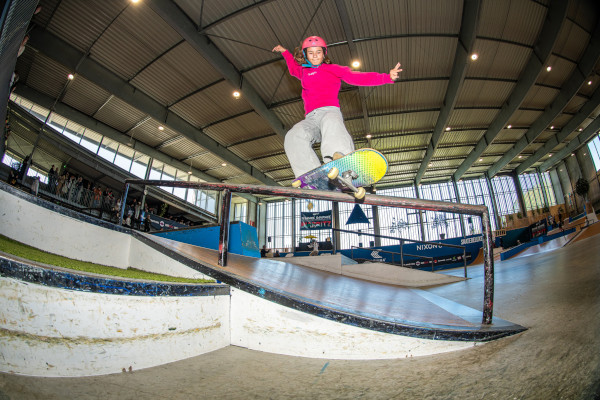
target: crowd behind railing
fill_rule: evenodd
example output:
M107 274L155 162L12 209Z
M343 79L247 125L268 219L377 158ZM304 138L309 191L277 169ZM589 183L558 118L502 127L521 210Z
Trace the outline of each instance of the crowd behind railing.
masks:
M61 174L58 169L52 166L47 175L47 182L42 182L39 176L27 176L28 160L11 166L7 181L11 185L27 189L35 196L42 196L96 217L116 223L119 221L121 206L121 193L113 193L110 188L95 184L69 171L65 171ZM135 198L127 204L123 217L123 225L136 229L147 231L151 230L151 219L145 217L151 214L157 214L157 210L148 206ZM180 217L170 219L183 225L189 225L189 222Z

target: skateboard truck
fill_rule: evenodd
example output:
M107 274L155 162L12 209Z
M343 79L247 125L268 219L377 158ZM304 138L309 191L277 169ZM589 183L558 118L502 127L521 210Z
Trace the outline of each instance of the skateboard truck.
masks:
M352 180L358 178L358 174L351 170L343 172L341 176L339 174L339 169L333 166L327 175L330 180L336 180L348 189L353 190L355 199L361 199L365 197L366 192L363 187L356 187L352 184Z

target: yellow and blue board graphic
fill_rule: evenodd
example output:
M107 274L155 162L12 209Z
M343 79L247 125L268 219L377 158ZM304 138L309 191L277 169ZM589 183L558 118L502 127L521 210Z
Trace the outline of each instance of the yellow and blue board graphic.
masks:
M381 180L386 173L388 168L388 163L385 157L379 151L368 148L364 148L355 151L341 158L332 161L302 175L297 178L301 183L300 187L305 188L321 190L340 190L344 188L336 181L328 179L328 173L333 168L338 168L340 175L347 171L354 171L358 177L352 180L352 184L356 187L360 187L369 186Z

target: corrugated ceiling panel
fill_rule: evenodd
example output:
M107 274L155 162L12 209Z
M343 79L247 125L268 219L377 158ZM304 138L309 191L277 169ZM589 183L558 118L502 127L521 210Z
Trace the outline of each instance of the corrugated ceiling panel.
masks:
M243 93L240 98L236 99L232 96L234 89L228 82L223 81L189 97L169 108L196 127L201 127L226 118L231 115L235 115L250 110L250 106L244 98Z
M572 21L565 19L558 37L556 43L553 48L553 52L568 59L578 61L582 55L590 39L590 34L583 29L583 28Z
M278 136L274 136L262 139L251 142L229 147L229 149L241 158L245 160L251 159L262 156L283 151L283 139ZM277 166L277 164L270 166Z
M355 119L345 121L345 126L347 130L355 140L363 140L366 134L365 129L364 118L360 117Z
M94 118L122 132L125 132L131 128L145 116L142 112L136 109L127 103L116 97L112 97L94 116Z
M375 0L352 0L346 2L349 16L355 37L360 38L386 36L410 33L443 34L441 33L457 34L460 26L463 2L456 0L430 0L414 1L406 0L387 2Z
M359 90L353 90L340 93L339 97L340 105L341 110L344 118L354 118L363 116L360 94Z
M516 81L527 63L533 51L529 47L525 47L514 44L484 39L477 39L474 46L474 50L480 57L474 62L469 62L465 76L469 78L476 78L507 79Z
M575 1L570 1L568 9L568 17L574 20L587 31L592 31L596 25L597 21L596 17L598 10L596 2L584 0L577 0Z
M280 167L289 167L289 162L287 156L284 154L277 154L279 155L274 155L270 157L259 158L259 159L250 161L250 164L257 168L261 170L267 170Z
M191 159L193 167L201 170L206 171L211 170L208 174L212 175L212 168L221 168L221 164L224 162L222 159L211 153L205 153ZM191 160L187 160L186 163L190 161Z
M516 85L512 82L500 81L494 81L474 79L465 79L459 90L455 107L500 107L508 98Z
M293 103L283 105L273 109L272 110L283 124L288 129L304 118L304 107L302 101L298 101Z
M222 79L221 75L197 52L188 43L182 43L155 61L133 78L130 83L155 99L163 105L171 105L183 97L202 87L206 86L211 83Z
M435 152L433 157L434 159L438 158L451 157L465 157L469 155L472 150L470 146L456 146L458 147L437 148Z
M514 145L512 144L501 144L493 143L488 146L483 154L500 154L508 152L508 151L514 147Z
M102 35L91 49L90 57L109 69L124 79L130 79L144 66L181 40L180 36L161 18L142 2L141 4L128 7L112 24Z
M424 155L425 150L420 150L416 151L409 151L395 152L387 154L386 152L385 156L389 162L387 163L408 162L412 161L415 163L420 164Z
M587 99L579 95L577 95L572 98L564 109L563 112L574 114L578 112L579 112L580 108L587 102Z
M521 105L522 108L532 108L543 109L549 104L553 101L560 92L560 90L546 86L535 85L531 87Z
M358 53L362 63L361 71L388 73L399 61L402 65L401 80L410 80L418 78L449 77L453 63L457 41L457 39L452 37L406 37L402 38L391 38L365 41L356 43Z
M380 116L370 116L370 120L371 134L398 133L420 132L427 130L433 130L439 113L438 111L425 111L423 112L413 112L405 114L401 114Z
M203 26L209 24L247 6L252 5L253 1L249 0L230 0L226 1L214 0L207 0L199 2L196 0L177 0L176 3L187 13L194 23L200 25L200 18Z
M483 36L497 38L524 44L529 46L533 46L537 39L543 25L547 12L547 8L537 2L529 1L512 1L508 2L492 0L484 0L481 5L477 33L478 36Z
M204 129L205 133L224 146L229 146L235 143L268 134L273 132L271 128L264 119L254 112L252 112L230 119L218 124L209 126Z
M390 168L389 171L390 174L401 173L399 172L406 173L412 173L417 171L419 165L420 164L416 163L414 164L405 164L395 165Z
M76 76L69 86L62 100L64 103L82 112L87 115L93 115L101 105L105 103L110 96L110 93L80 76Z
M454 170L460 166L464 160L462 159L434 159L430 162L431 166L431 167L428 166L428 170L430 167L431 169L436 170L446 169L450 169Z
M410 151L418 149L421 150L425 150L427 144L431 138L431 134L417 134L415 135L395 136L383 138L383 139L372 140L373 147L381 151L395 150Z
M562 86L569 77L577 65L563 58L559 58L553 54L549 57L547 65L552 67L551 71L549 72L545 69L541 71L536 82L539 84L548 85L558 87Z
M404 112L414 110L437 108L441 107L447 88L447 80L408 81L403 81L390 85L368 88L366 89L367 97L367 106L370 114L377 114L395 112Z
M504 128L506 129L501 130L494 140L499 141L513 141L515 142L523 136L527 130L528 129L515 129L517 128L508 129Z
M58 97L62 91L64 86L68 81L67 77L70 71L60 64L38 53L33 64L30 69L27 79L27 85L42 93L54 98Z
M453 129L475 128L480 127L487 126L492 122L499 112L499 109L453 109L447 124Z
M112 0L93 2L87 2L83 8L80 0L63 0L57 7L47 28L52 33L56 35L81 51L85 52L95 41L110 22L122 10L131 4L123 0Z
M460 131L451 131L443 132L440 139L439 145L445 145L470 143L476 143L482 137L485 132L482 130L462 130Z
M235 167L231 165L227 165L227 166L215 168L210 170L210 174L215 177L221 180L225 181L234 177L238 177L242 175L246 180L248 177L242 171Z
M299 99L302 91L300 82L297 78L290 76L284 61L278 61L280 62L268 64L259 68L252 69L251 71L244 73L244 80L247 80L257 91L265 103L269 106L272 104L292 99Z
M139 140L144 143L152 147L156 147L165 141L179 135L167 127L163 130L159 130L158 127L162 125L157 121L150 119L148 120L131 131L134 139Z
M528 127L532 125L536 119L540 117L543 112L544 111L524 110L519 109L512 115L508 123L515 127Z

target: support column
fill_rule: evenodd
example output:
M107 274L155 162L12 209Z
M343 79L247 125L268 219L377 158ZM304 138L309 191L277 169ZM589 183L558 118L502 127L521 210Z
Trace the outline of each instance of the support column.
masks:
M527 213L524 201L522 189L520 182L520 181L517 174L513 172L510 176L512 177L516 190L517 197L519 205L519 207L523 216L523 218L527 217Z
M499 229L502 227L501 220L501 218L497 204L496 196L493 189L493 185L491 184L491 180L487 174L487 172L484 177L492 202L492 206L493 208L492 212L496 221L496 228Z
M461 231L461 236L464 237L466 236L466 230L464 224L464 220L463 215L459 214L459 219ZM451 180L452 181L455 192L456 198L458 203L462 203L461 202L460 196L457 184L453 176Z
M381 234L380 229L378 206L372 206L373 223L374 227L374 233L375 235L379 235ZM379 236L375 236L374 239L374 243L376 247L382 246L381 245L381 239Z
M332 237L333 253L335 254L336 251L339 250L340 246L341 237L339 229L340 229L339 206L338 202L332 201L332 217L333 221L332 222L335 229Z
M231 199L232 195L230 190L227 189L222 192L221 200L220 224L219 245L219 254L218 265L224 267L227 265L228 248L229 233L230 221L230 213Z
M419 221L422 237L421 235L421 240L426 240L425 235L424 229L423 212L422 210L419 210ZM417 199L421 199L419 188L416 184L414 184L415 190L416 195Z
M293 253L295 249L296 237L296 214L297 200L296 198L292 198L291 213L291 220L292 224L291 229L291 250Z

